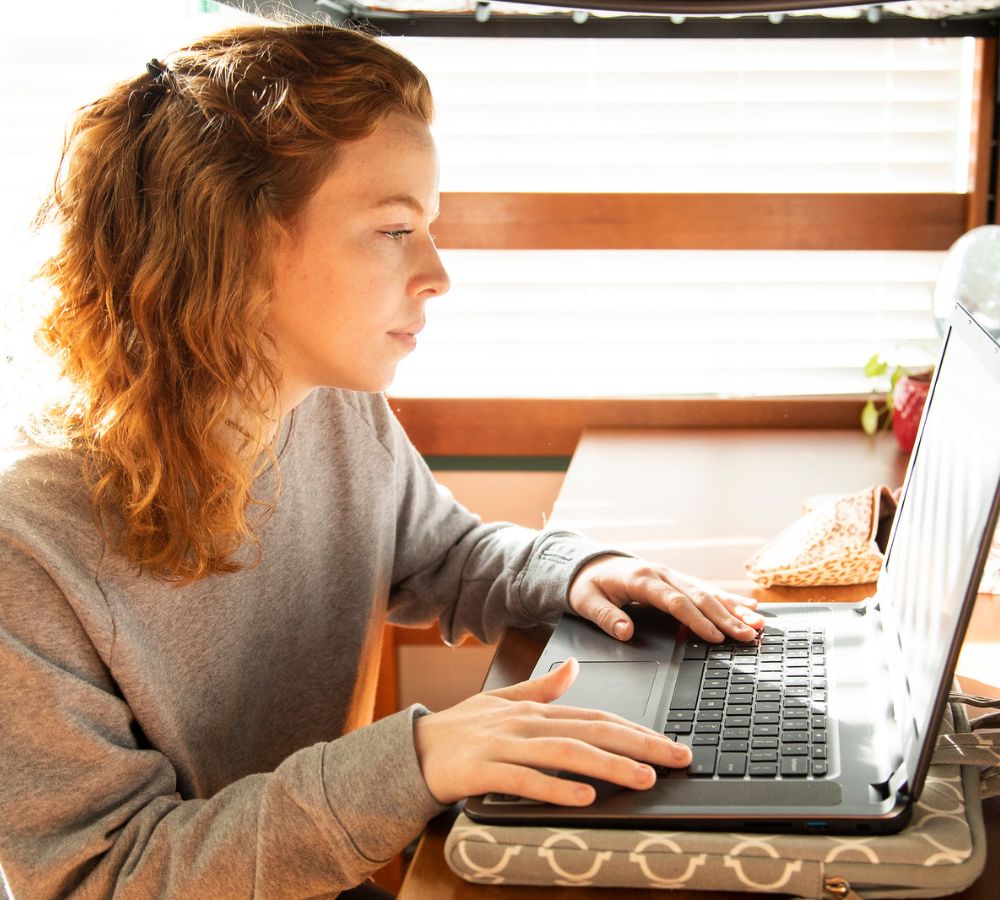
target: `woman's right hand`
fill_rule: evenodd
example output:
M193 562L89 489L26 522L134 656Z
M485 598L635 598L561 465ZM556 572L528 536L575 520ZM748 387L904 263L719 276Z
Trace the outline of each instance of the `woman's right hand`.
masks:
M596 795L593 786L539 771L546 770L576 773L638 790L650 788L657 780L652 765L682 768L690 764L690 749L657 732L607 712L550 704L568 690L580 668L572 657L546 675L499 690L477 694L448 709L420 717L415 722L415 746L420 768L432 796L445 805L466 797L495 792L566 806L583 806L592 803Z

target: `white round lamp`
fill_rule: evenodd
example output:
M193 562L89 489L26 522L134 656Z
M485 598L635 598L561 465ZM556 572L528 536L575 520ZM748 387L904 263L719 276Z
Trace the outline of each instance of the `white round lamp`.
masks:
M933 305L934 315L942 332L956 302L961 302L993 336L1000 336L1000 225L985 225L971 230L958 239L949 249L935 287Z

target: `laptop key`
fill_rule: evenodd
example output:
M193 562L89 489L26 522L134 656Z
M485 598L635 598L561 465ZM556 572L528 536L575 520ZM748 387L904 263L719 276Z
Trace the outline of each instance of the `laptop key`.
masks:
M808 744L800 743L782 743L780 751L783 761L785 757L808 756L809 752L809 748Z
M784 777L804 777L809 774L810 767L810 763L807 757L802 756L782 757L780 764L780 774Z
M822 760L818 761L813 760L811 768L813 776L826 776L828 769L827 762Z
M751 762L777 762L778 758L777 750L754 749L750 751L749 758Z
M719 735L707 733L695 734L692 741L692 746L716 746L719 742Z
M690 734L692 730L692 722L668 721L665 727L665 733L670 733L676 735L683 735Z
M826 744L827 740L827 732L824 730L813 730L811 733L811 740L813 744Z
M717 771L720 776L735 777L741 777L746 773L747 759L745 755L737 753L721 753L719 757L718 767Z
M713 721L720 722L723 717L723 711L720 709L698 709L697 716L699 722Z
M751 777L773 777L777 775L778 771L778 766L772 762L751 762L749 766L749 773Z
M671 708L668 712L667 721L692 721L694 718L694 710L680 710Z
M684 660L705 660L707 651L707 644L703 641L694 641L688 640L685 645L684 656Z
M720 746L721 751L725 753L747 753L748 749L748 742L745 740L723 740Z
M812 747L812 759L827 759L827 747L824 745L817 745Z
M671 709L695 709L697 704L698 692L704 670L704 664L697 661L686 660L681 663L671 702Z
M700 746L694 746L692 749L692 761L687 770L688 774L692 776L710 776L714 775L716 756L716 750L714 747Z
M804 719L798 719L787 717L786 716L782 723L782 728L783 732L802 731L808 731L808 722Z
M778 747L778 739L775 737L755 737L751 739L751 747L755 749L774 749Z
M755 725L752 730L753 737L776 737L779 732L778 725Z
M704 721L699 719L699 721L695 723L695 733L711 733L718 734L722 731L722 726L721 722Z

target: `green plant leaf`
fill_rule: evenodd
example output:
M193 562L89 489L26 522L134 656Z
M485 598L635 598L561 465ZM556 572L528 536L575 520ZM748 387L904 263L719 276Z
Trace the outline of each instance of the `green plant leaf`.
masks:
M906 375L906 370L901 366L896 366L890 377L890 397L891 395L891 390L895 388L896 384L900 378Z
M873 435L877 432L879 424L879 413L873 400L869 399L862 410L861 417L861 426L865 433L869 435Z
M864 374L869 378L877 377L885 374L888 369L888 363L881 359L880 355L876 353L867 361L864 367Z

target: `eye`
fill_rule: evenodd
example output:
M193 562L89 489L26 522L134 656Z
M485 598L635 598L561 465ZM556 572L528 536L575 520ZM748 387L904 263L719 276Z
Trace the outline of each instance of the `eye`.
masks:
M403 237L413 233L413 229L402 229L400 230L386 231L380 232L396 242L402 241Z

